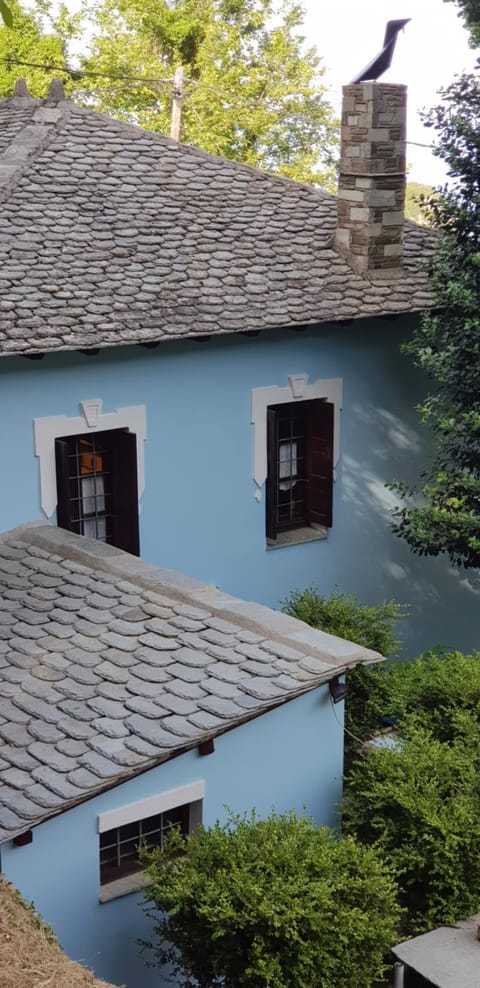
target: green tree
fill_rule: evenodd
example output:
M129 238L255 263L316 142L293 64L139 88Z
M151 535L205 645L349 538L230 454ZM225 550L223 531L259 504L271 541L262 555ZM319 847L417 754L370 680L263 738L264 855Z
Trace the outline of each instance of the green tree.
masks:
M480 898L480 788L478 782L480 767L479 746L480 734L478 721L469 714L462 712L457 715L456 738L450 743L440 741L416 721L409 721L396 748L388 750L368 749L355 761L347 780L343 822L346 831L384 856L391 865L400 887L400 903L406 910L403 926L405 935L413 935L443 924L453 923L477 911Z
M7 27L12 27L13 23L13 19L12 15L11 8L4 0L0 0L0 16Z
M460 15L464 18L466 25L470 32L472 46L480 45L480 0L448 0L448 2L455 2L459 9Z
M162 134L169 135L174 71L180 66L184 68L185 80L182 107L182 140L215 153L298 180L332 185L334 178L334 154L337 142L337 124L321 80L324 70L316 51L305 48L301 32L303 10L295 0L281 0L279 9L276 0L164 0L106 0L90 9L92 35L89 56L82 61L84 70L112 75L136 77L138 82L91 77L77 86L77 98L85 86L89 105Z
M480 293L480 78L476 75L465 75L443 92L442 103L428 115L428 121L440 137L437 153L446 163L452 182L431 199L430 208L432 224L438 232L438 241L431 267L431 287L437 307L425 314L406 351L431 379L434 388L420 407L421 416L431 429L434 441L434 454L423 475L418 490L399 484L392 485L404 502L394 512L393 528L418 554L435 556L445 552L456 566L480 567L480 310L478 302Z
M146 894L153 904L156 940L154 947L159 964L173 963L174 972L183 988L284 988L368 988L383 971L383 956L394 940L399 911L396 902L396 890L386 867L381 865L375 851L360 846L353 838L340 839L308 818L299 819L292 813L260 820L255 815L229 818L226 824L200 830L185 839L176 833L166 849L154 851L149 869L151 881Z
M47 27L41 16L41 7L35 13L30 10L24 10L16 0L9 3L12 16L12 26L0 26L0 96L13 96L15 83L19 76L25 77L30 92L33 96L42 97L46 95L52 78L52 73L41 68L34 68L17 63L35 63L39 65L64 65L64 40L54 26ZM58 22L63 22L66 35L71 36L74 31L73 20L68 17L62 8L58 15ZM70 84L66 77L67 90Z
M430 199L434 191L432 186L422 183L408 181L406 187L405 214L407 218L417 223L424 225L428 225L428 215L426 211L422 206L423 201Z

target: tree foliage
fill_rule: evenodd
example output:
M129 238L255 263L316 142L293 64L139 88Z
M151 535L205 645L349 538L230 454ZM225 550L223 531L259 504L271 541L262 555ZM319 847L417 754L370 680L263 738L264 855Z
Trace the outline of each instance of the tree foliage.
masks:
M469 714L462 712L457 715L456 738L449 743L436 739L430 731L413 720L406 724L399 745L393 750L369 749L355 762L349 774L344 807L345 830L382 854L390 862L400 887L400 903L405 908L404 931L406 935L413 935L443 924L453 923L477 911L480 898L480 788L478 782L480 767L479 746L480 738L479 723Z
M438 308L425 314L406 351L433 381L433 389L420 408L422 418L432 431L436 452L422 479L419 502L415 499L418 492L401 485L392 485L405 501L394 513L393 529L419 554L435 556L445 552L456 566L476 567L480 565L480 170L480 76L467 74L444 91L441 105L429 113L429 123L439 135L438 155L446 162L452 182L430 201L431 221L439 235L431 270L431 286Z
M396 890L386 867L382 866L375 851L359 846L353 838L340 839L308 818L299 819L292 813L261 820L255 816L229 817L228 821L184 838L176 833L167 849L153 851L147 895L154 907L156 957L160 964L171 963L182 988L296 988L368 988L383 971L383 955L394 940L399 911L396 902Z
M464 18L467 28L470 30L472 46L480 45L480 0L449 0L449 2L454 2L459 9L460 15Z
M399 650L399 641L395 633L397 623L405 615L405 607L392 600L371 606L359 603L353 595L335 591L327 598L320 595L312 587L302 591L293 591L282 606L284 611L318 629L356 643L390 657L397 655ZM370 667L360 666L347 674L347 696L345 713L346 747L350 749L353 738L362 740L371 736L380 721L381 715L387 712L389 695L382 672L383 667Z
M337 124L321 80L324 71L315 49L305 49L301 32L303 10L296 0L240 0L135 0L105 0L90 7L90 54L81 61L86 71L153 80L149 82L89 78L77 85L77 99L83 94L89 105L126 120L138 122L142 127L169 135L174 70L182 65L186 78L182 103L182 140L212 152L302 181L333 182L333 157L337 140Z
M461 729L460 713L469 713L480 726L480 653L465 655L459 652L447 652L440 650L433 650L412 661L385 665L377 669L377 676L368 699L366 713L372 722L375 716L378 727L380 717L386 714L391 716L399 727L413 715L418 716L423 726L431 732L433 737L440 741L454 741Z
M406 187L405 208L405 214L407 218L422 225L428 225L429 220L428 215L428 211L423 207L423 203L431 198L434 191L433 186L419 182L407 181Z
M51 26L47 27L41 16L42 6L38 5L36 13L23 9L17 0L8 0L12 18L11 26L0 26L0 96L12 96L16 80L21 76L25 77L30 92L33 96L42 97L46 95L52 78L52 73L41 68L34 68L17 63L36 63L40 65L63 65L65 46L60 30L60 25L63 21L66 36L71 37L74 32L74 21L63 9L58 12L58 29Z

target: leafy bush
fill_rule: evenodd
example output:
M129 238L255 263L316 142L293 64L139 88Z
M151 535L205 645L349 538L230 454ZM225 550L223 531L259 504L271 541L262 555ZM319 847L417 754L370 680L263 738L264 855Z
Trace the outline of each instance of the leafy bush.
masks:
M343 817L345 830L382 854L392 867L400 887L400 904L407 909L404 927L406 935L417 934L441 924L448 924L477 911L480 899L480 728L472 714L461 710L456 716L456 739L448 743L435 738L431 732L412 719L406 722L398 748L387 750L369 749L355 761L349 775Z
M316 628L374 650L385 656L395 656L399 650L399 642L395 635L396 624L405 613L405 607L394 601L385 601L378 605L369 606L358 602L353 595L336 591L328 598L322 597L312 587L302 591L293 591L283 604L282 610ZM345 715L346 743L352 735L362 740L371 736L389 705L389 695L386 689L382 666L354 668L347 676L347 697Z
M378 605L369 606L358 602L353 595L336 591L328 598L322 597L311 587L301 591L293 591L283 604L282 610L314 627L379 652L385 656L392 656L398 653L399 643L394 634L394 628L403 612L403 606L393 601L385 601Z
M370 988L372 981L383 973L383 956L394 940L399 913L394 882L374 851L360 846L353 837L339 838L325 828L318 828L311 819L299 819L292 813L259 820L255 815L239 817L230 815L227 821L186 837L174 833L167 847L150 855L148 897L155 909L148 912L154 919L156 939L153 947L159 964L170 963L183 988L299 988Z
M434 737L440 741L456 739L460 729L458 713L462 711L470 712L480 725L480 653L465 655L459 652L445 652L441 650L433 650L411 661L386 665L378 669L377 681L367 705L367 714L373 718L378 710L383 714L392 714L399 724L412 714L416 714L425 728L429 729Z

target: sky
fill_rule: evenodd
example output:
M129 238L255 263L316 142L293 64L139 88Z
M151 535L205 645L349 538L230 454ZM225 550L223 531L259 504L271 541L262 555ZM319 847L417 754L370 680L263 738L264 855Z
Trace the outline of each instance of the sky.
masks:
M321 0L302 0L306 11L305 36L309 44L315 45L327 69L325 80L331 89L330 99L339 112L341 101L341 88L366 66L381 48L386 24L389 19L411 17L411 21L399 36L392 65L381 79L386 82L402 83L408 85L408 141L429 145L432 141L432 131L425 128L420 121L419 110L437 104L437 91L453 80L454 75L474 67L477 55L468 47L468 36L454 4L434 0ZM409 180L441 185L445 177L443 163L434 158L430 150L409 144L407 150L407 160L410 166Z

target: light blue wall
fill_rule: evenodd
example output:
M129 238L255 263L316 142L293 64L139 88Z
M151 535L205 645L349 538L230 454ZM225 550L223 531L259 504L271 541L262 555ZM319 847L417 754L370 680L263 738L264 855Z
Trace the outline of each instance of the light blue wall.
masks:
M333 712L326 687L322 687L216 739L214 754L200 758L196 749L156 768L41 825L34 830L32 844L16 848L9 842L1 846L2 871L27 899L31 899L45 920L52 925L60 942L70 956L93 968L96 974L116 984L125 984L130 988L159 988L164 983L156 970L147 970L139 956L137 938L148 937L149 926L142 908L143 895L133 894L102 904L98 902L99 882L97 814L203 778L206 784L203 819L207 826L225 817L225 805L237 813L256 809L259 815L267 815L274 806L279 813L292 808L300 815L304 810L322 824L334 825L341 792L343 733L342 724L343 704L338 704Z
M383 484L391 478L415 478L426 459L414 406L420 395L420 380L398 348L408 323L387 319L312 329L303 333L270 332L253 339L225 337L200 344L188 341L160 345L155 351L130 346L92 356L52 354L37 363L21 358L3 358L0 365L0 401L2 482L0 492L0 527L4 529L40 516L38 466L33 453L32 419L38 416L79 415L79 400L102 397L105 412L131 403L147 405L146 488L142 503L141 528L142 554L146 559L215 584L234 594L277 606L291 589L312 584L328 594L334 587L353 592L368 603L392 596L411 605L406 651L412 653L436 643L466 648L478 646L477 617L480 586L478 575L455 572L445 560L419 559L388 530L391 499ZM308 372L310 379L342 377L344 384L340 461L335 489L334 525L326 541L265 551L264 503L257 503L252 475L252 427L250 423L250 392L253 387L286 386L288 374Z

